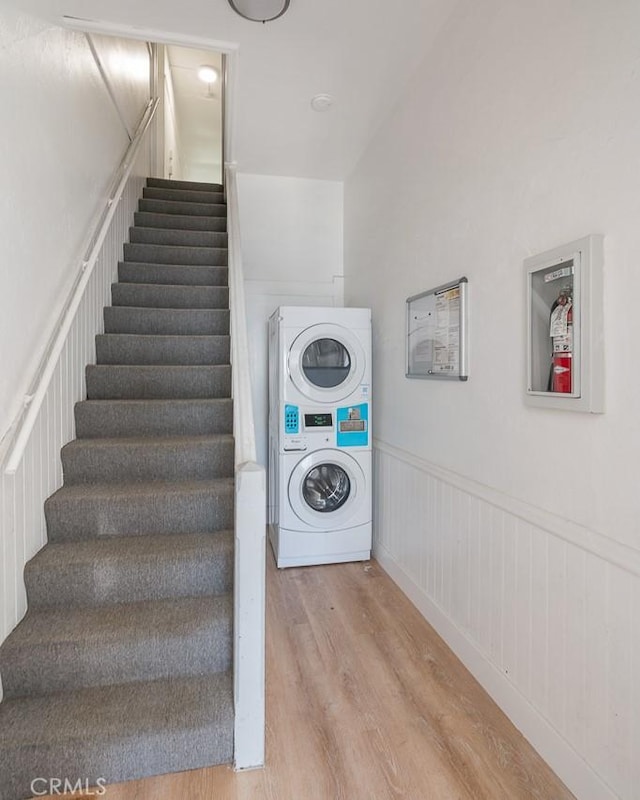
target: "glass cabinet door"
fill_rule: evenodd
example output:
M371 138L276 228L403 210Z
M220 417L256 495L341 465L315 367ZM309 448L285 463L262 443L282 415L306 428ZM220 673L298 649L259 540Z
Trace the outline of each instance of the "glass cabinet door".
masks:
M525 403L531 406L556 410L600 413L604 412L604 393L603 236L593 234L583 238L525 259L527 334L527 362Z
M531 323L530 340L530 391L579 396L579 384L578 359L574 358L579 340L578 288L573 258L559 264L530 273L530 319Z

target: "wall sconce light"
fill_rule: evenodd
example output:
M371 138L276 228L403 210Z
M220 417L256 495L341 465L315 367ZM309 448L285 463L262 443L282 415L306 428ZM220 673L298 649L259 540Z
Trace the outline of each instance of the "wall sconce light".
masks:
M234 11L244 18L252 21L265 22L274 20L283 15L288 9L290 4L290 0L228 0Z

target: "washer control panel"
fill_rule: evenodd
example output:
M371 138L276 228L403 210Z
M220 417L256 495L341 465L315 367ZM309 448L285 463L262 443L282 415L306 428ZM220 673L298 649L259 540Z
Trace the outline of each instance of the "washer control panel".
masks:
M300 430L300 418L299 409L297 406L286 404L284 410L284 430L285 434L292 435L299 434Z
M330 412L314 412L308 413L305 409L304 418L304 425L305 431L329 431L333 430L333 414Z
M284 424L281 442L283 452L314 450L325 447L335 446L336 415L335 410L328 410L316 407L301 407L291 404L285 404L283 418Z
M284 404L282 440L281 444L283 452L315 450L326 447L351 448L370 448L369 403L358 403L353 405L335 408L330 410L316 407L301 407L291 404Z
M286 452L299 451L306 451L308 447L306 437L302 436L286 436L284 442L283 450Z
M290 404L285 404L284 409L284 433L282 445L282 449L286 452L297 451L306 451L308 446L306 436L301 435L300 414L300 410L298 406Z

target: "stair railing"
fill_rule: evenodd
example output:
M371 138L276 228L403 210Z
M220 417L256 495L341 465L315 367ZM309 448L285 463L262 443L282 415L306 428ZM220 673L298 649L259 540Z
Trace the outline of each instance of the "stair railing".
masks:
M100 256L113 219L135 163L139 148L154 116L158 103L158 98L149 101L140 121L138 128L114 177L107 193L108 198L91 229L90 243L54 334L46 350L44 359L33 383L33 391L26 396L22 414L13 424L9 433L12 443L5 468L6 473L14 475L23 457L25 448L31 434L61 354L94 269Z
M95 359L95 334L101 330L100 309L110 303L110 290L133 217L151 162L149 130L159 101L151 98L143 111L134 136L114 174L106 191L104 204L97 210L82 248L75 278L19 412L0 442L0 540L3 544L4 558L0 560L0 643L25 613L26 597L22 574L24 563L46 543L46 527L43 509L45 499L62 484L59 449L74 436L74 403L85 396L84 367Z
M240 236L238 202L235 164L227 164L225 168L225 187L227 200L233 413L233 429L235 440L235 568L234 591L234 659L235 739L234 761L236 769L256 768L264 765L265 739L265 572L266 524L266 478L264 466L257 464L246 310Z

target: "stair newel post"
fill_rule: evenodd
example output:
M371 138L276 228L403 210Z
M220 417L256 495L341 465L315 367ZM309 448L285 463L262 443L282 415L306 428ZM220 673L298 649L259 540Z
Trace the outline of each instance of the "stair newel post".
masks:
M265 753L264 738L265 716L265 615L266 485L264 468L254 462L240 465L236 470L235 489L235 538L234 667L235 729L235 765L237 769L248 769L263 766Z

